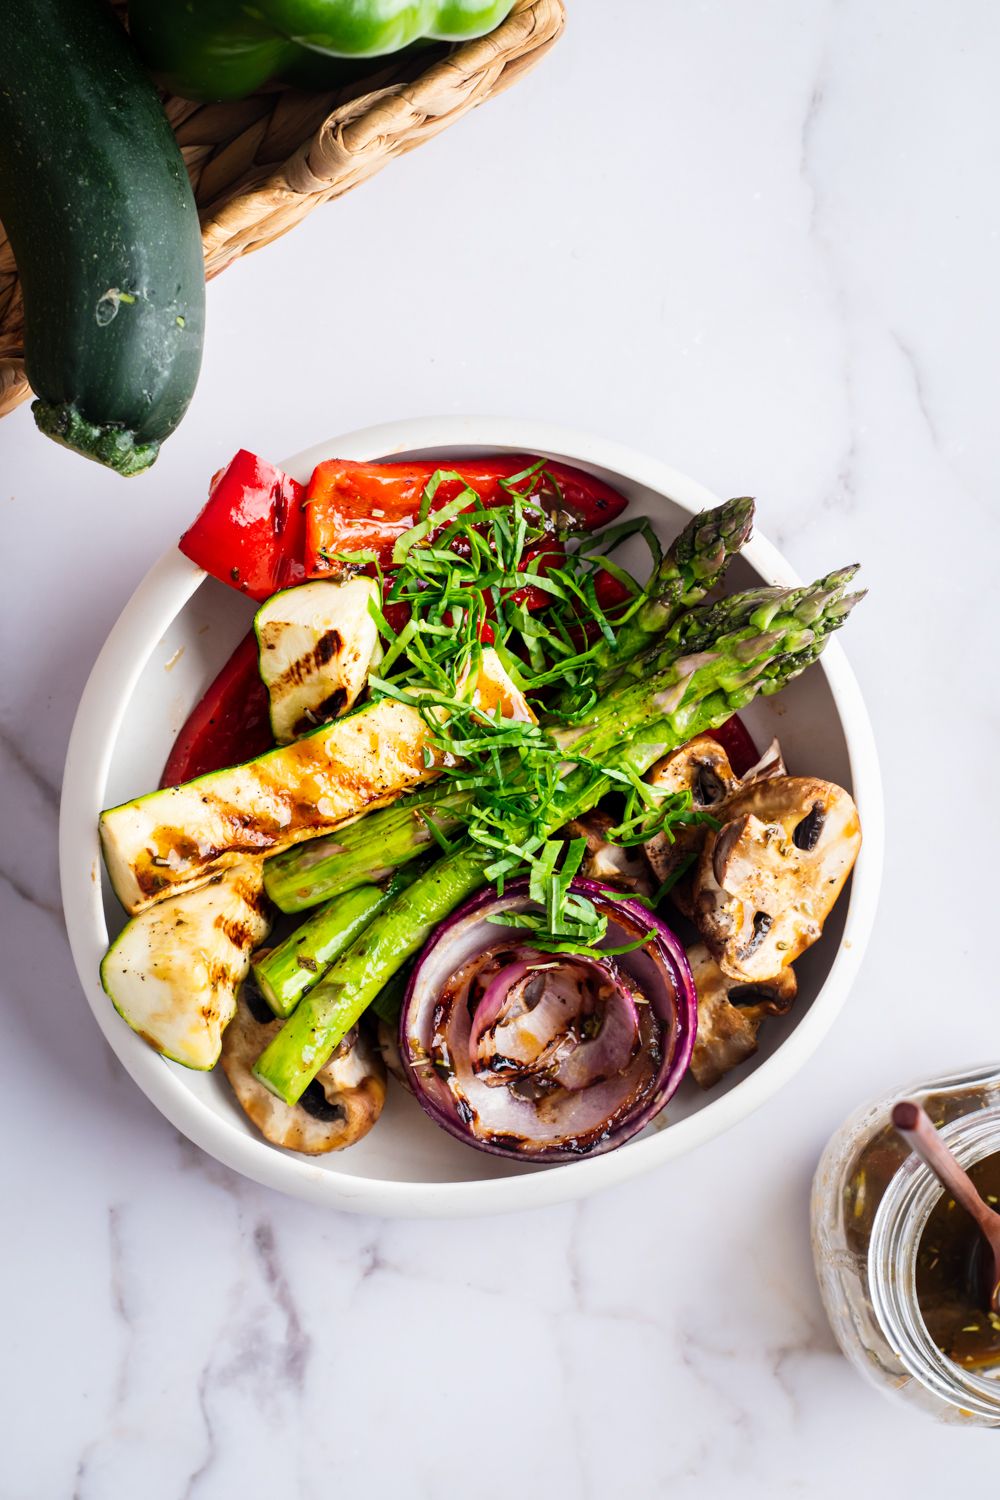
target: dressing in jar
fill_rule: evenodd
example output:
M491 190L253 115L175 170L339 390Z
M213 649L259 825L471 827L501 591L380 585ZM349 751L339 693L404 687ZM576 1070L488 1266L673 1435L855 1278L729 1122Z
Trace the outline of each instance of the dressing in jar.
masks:
M974 1224L889 1124L892 1105L903 1097L920 1102L987 1202L1000 1198L1000 1063L895 1090L853 1114L830 1140L818 1167L812 1193L813 1250L820 1289L833 1330L845 1354L876 1386L944 1422L1000 1426L1000 1317L987 1311L978 1282L980 1236Z

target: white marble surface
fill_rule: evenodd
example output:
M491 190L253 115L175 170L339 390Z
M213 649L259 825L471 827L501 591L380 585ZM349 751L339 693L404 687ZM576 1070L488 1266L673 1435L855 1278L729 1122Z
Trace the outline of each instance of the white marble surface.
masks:
M990 854L1000 829L987 778L998 748L995 692L998 446L996 398L1000 21L988 0L941 5L765 0L758 4L571 0L571 29L541 70L514 90L211 286L207 361L194 409L150 476L126 484L46 444L23 409L0 425L4 555L2 711L3 1189L5 1500L182 1500L235 1495L532 1496L826 1497L972 1482L996 1454L991 1435L944 1432L879 1400L837 1355L816 1295L807 1238L807 1184L822 1144L846 1111L887 1084L998 1053ZM55 848L59 776L75 702L100 643L142 573L193 512L210 472L243 443L277 457L337 431L411 413L470 410L547 416L646 448L725 493L758 494L765 527L805 574L860 556L872 596L844 638L867 693L884 757L890 839L880 919L859 986L822 1052L779 1097L733 1134L645 1179L582 1205L480 1223L382 1223L324 1214L241 1181L178 1138L117 1067L81 999L60 924Z

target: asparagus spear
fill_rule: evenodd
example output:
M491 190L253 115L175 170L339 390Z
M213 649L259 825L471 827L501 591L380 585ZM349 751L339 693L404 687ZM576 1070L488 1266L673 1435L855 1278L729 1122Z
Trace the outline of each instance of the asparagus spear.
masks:
M830 632L840 626L862 594L843 598L843 586L830 580L848 578L852 569L803 590L788 591L767 610L767 618L720 637L711 650L682 657L644 682L632 684L615 704L625 734L633 734L604 763L628 766L639 775L671 748L721 723L761 691L775 692L814 660ZM337 1044L400 967L419 950L433 929L463 900L485 884L483 852L468 841L436 863L381 911L364 933L342 954L264 1051L253 1070L259 1079L288 1105L296 1102ZM570 776L550 812L546 831L555 832L565 821L592 806L604 793L591 777L585 791L576 772ZM596 754L612 731L603 715L595 715L595 723L581 727L574 740L575 754Z
M445 838L462 824L457 810L468 804L468 794L447 784L399 801L348 824L331 834L295 847L298 858L275 857L264 864L265 887L271 900L285 913L305 910L364 884L383 882L398 868L434 846L434 829Z
M674 622L681 610L698 603L723 577L732 557L740 551L750 534L754 517L754 500L749 497L741 497L700 513L693 517L671 545L646 588L646 602L621 627L614 648L607 643L606 664L610 665L638 654Z
M265 862L263 875L268 896L284 912L296 912L326 901L362 883L381 881L396 868L426 851L435 837L431 826L447 837L459 827L475 794L444 785L428 791L413 792L388 808L371 813L328 836L298 846ZM617 716L615 695L627 686L626 675L646 680L685 653L698 652L722 636L755 620L763 627L790 593L779 588L760 588L731 596L682 614L651 651L617 672L593 707L590 718L604 716L617 731L615 739L625 738ZM797 606L804 615L811 610L822 612L832 597L846 586L855 569L836 572L809 590L809 604L802 598ZM519 758L515 755L504 757L504 776L516 777Z
M593 702L625 663L647 650L671 625L683 611L700 602L723 578L729 563L749 537L754 517L754 500L744 496L695 515L671 544L645 588L642 604L617 630L615 644L602 640L590 655L584 683L577 680L577 673L571 673L564 687L552 700L552 710L562 719L576 712L581 696Z
M326 903L279 945L263 953L252 965L252 975L258 989L278 1018L288 1016L306 993L319 981L325 971L369 924L373 917L397 895L417 878L419 871L416 867L406 867L392 875L385 885L362 884Z

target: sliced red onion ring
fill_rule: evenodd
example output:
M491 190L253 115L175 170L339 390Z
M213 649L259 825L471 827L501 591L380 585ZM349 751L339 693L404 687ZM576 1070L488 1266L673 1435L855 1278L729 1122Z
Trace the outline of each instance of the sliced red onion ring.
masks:
M532 1075L549 1079L567 1089L581 1089L626 1068L641 1043L634 988L610 965L585 956L552 956L527 948L510 951L503 944L468 961L469 976L455 976L460 987L470 977L484 993L473 1014L469 1056L474 1074L489 1085L513 1084Z
M531 933L489 922L490 915L534 909L525 880L508 887L502 899L490 888L465 903L427 944L412 974L400 1017L400 1052L404 1070L419 1102L437 1123L468 1144L501 1155L536 1162L555 1162L614 1149L639 1131L664 1107L690 1063L697 1013L695 990L682 945L667 926L641 904L590 881L574 881L573 891L590 899L609 922L603 947L617 948L644 936L646 946L615 958L596 950L590 955L552 955L531 948Z

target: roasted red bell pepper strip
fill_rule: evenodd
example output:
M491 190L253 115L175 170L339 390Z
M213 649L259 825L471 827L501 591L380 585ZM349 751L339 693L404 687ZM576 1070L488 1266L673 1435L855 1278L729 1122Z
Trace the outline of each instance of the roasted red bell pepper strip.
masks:
M510 495L503 483L538 464L539 459L521 455L453 462L449 460L375 464L330 459L316 466L306 496L306 567L311 578L338 570L333 553L374 551L382 568L390 566L394 541L418 521L421 500L428 481L440 468L453 469L462 479L443 481L436 490L431 509L437 510L459 495L463 484L472 489L485 507L510 504ZM516 487L524 493L537 491L547 509L559 514L559 525L572 532L590 532L616 519L626 507L626 499L601 481L577 469L557 463L546 463L545 469Z
M172 786L209 772L240 763L265 752L273 743L269 714L269 697L258 671L258 643L252 630L241 642L194 708L177 736L160 781L161 787Z
M375 551L381 566L388 566L395 539L416 522L426 483L442 463L369 464L334 459L318 465L307 491L279 469L243 449L214 479L207 503L180 541L180 550L218 579L258 601L283 588L338 570L328 553L364 550ZM625 499L601 481L567 465L547 463L542 480L531 475L517 489L539 493L567 531L589 532L615 519L625 507ZM518 454L459 464L456 471L487 507L509 502L509 491L502 485L538 462ZM459 481L443 481L434 497L436 509L460 493Z
M305 540L304 487L275 467L244 449L213 480L208 500L192 526L182 535L179 545L182 552L216 578L260 602L277 591L305 581L307 575L304 562Z

